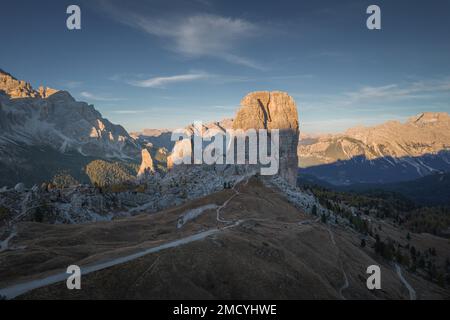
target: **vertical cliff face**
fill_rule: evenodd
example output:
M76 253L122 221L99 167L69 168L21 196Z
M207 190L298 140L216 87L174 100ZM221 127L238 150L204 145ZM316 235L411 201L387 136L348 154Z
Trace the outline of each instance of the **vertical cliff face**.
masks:
M280 148L279 153L279 175L292 185L296 185L298 162L297 150L299 131L299 123L297 109L295 102L286 92L271 92L263 91L261 92L253 92L244 97L241 102L241 107L238 111L233 123L233 129L240 129L244 130L253 129L267 129L269 132L274 129L279 129L279 144Z
M148 150L147 149L143 149L141 155L142 153L142 160L140 168L138 174L138 178L145 178L154 173L154 165L153 160Z
M241 106L233 120L228 120L222 126L221 124L204 126L204 130L216 129L225 133L225 129L244 130L254 129L257 131L261 129L266 129L269 133L275 129L279 129L279 167L278 174L283 178L291 185L295 186L297 177L298 163L297 149L299 134L299 123L297 109L295 102L286 92L270 92L264 91L250 93L242 99ZM184 139L176 142L171 154L168 158L168 166L170 170L177 159L180 163L184 157L190 157L193 153L193 145L189 139ZM193 127L188 127L186 132L193 133ZM246 155L246 159L249 159L249 151L247 148Z

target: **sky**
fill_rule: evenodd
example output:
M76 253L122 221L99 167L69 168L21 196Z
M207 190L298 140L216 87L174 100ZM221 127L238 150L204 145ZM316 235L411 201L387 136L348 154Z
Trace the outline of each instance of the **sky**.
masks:
M389 120L400 120L425 111L450 111L450 0L411 1L351 0L329 1L317 0L241 1L185 0L127 1L105 0L28 0L2 0L0 7L0 68L36 86L42 85L68 91L77 99L92 104L111 122L123 125L129 132L148 128L181 128L195 121L207 122L233 117L242 98L249 92L263 90L279 90L288 92L297 102L301 131L309 133L339 132L357 125L373 125ZM377 4L381 10L381 30L369 30L366 25L368 5ZM77 4L81 10L81 30L67 30L67 6Z

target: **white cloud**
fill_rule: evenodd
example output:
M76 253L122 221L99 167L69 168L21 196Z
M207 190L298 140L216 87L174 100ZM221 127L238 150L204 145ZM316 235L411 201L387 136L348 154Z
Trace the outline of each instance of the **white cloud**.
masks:
M91 100L102 101L119 101L123 99L109 97L101 96L85 91L84 91L79 94L83 97Z
M256 69L263 69L263 67L256 62L244 56L237 54L238 50L245 41L259 34L263 33L262 27L243 19L222 16L214 14L189 12L181 14L172 13L148 14L140 12L133 12L115 5L111 2L103 1L101 7L115 19L122 23L143 31L148 34L166 41L168 48L173 51L188 57L195 58L208 56L221 59L228 62Z
M209 77L209 75L205 73L193 73L189 74L185 74L169 76L161 77L156 77L144 80L127 81L128 83L134 86L142 87L147 88L160 88L170 84L181 82L185 82L194 81L205 79Z

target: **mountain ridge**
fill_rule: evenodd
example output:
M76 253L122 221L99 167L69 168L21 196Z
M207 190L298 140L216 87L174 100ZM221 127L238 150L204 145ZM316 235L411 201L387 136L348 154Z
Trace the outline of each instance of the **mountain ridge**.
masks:
M2 131L0 137L0 161L2 165L3 179L0 179L0 183L6 184L8 175L21 176L22 170L32 170L33 156L27 157L24 152L28 148L35 148L39 150L47 147L56 150L58 153L51 153L56 163L61 160L61 168L64 168L64 154L74 154L80 158L120 159L129 161L139 159L140 148L136 142L122 126L113 124L96 110L94 106L84 102L79 102L74 99L69 92L41 87L37 91L27 82L16 79L8 73L1 71L0 76L0 127ZM36 155L36 159L42 157L45 163L47 154ZM86 163L80 160L80 169ZM29 183L39 183L33 180Z
M314 175L333 184L372 183L390 182L413 179L437 172L450 170L450 117L447 113L424 112L409 118L406 122L390 121L371 127L362 127L350 128L343 133L320 136L305 143L300 143L298 149L300 166L305 173ZM363 174L365 169L368 173L378 172L377 181ZM385 175L382 171L394 171L398 172L398 177ZM355 177L353 170L357 165L359 169L359 177Z

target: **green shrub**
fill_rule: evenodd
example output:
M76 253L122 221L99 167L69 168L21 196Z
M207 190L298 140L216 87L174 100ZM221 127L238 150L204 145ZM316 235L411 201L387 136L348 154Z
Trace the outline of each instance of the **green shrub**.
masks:
M64 171L59 173L58 173L53 177L52 182L52 183L55 187L60 189L78 185L79 183L76 179L71 176L68 172Z
M109 162L102 160L95 160L88 164L85 170L92 184L100 187L104 187L124 184L125 182L134 180L136 175L138 171L138 165L133 163Z

